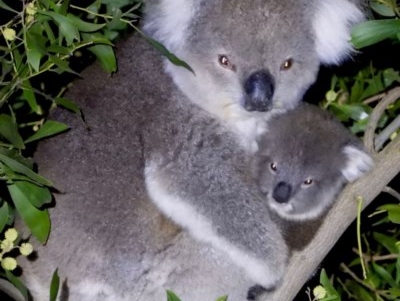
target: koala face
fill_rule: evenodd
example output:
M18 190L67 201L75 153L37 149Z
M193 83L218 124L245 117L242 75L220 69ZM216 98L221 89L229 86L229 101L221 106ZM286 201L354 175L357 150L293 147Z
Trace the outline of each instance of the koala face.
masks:
M362 14L355 5L345 0L334 0L312 1L307 0L265 1L216 0L212 1L190 0L148 0L146 30L192 67L194 74L187 70L168 63L167 69L180 89L194 102L208 111L226 120L241 120L258 116L258 112L279 111L293 108L301 98L306 90L315 80L320 62L337 63L352 50L348 43L350 26L362 18ZM326 28L338 30L341 34L331 34Z
M282 217L289 220L307 220L317 218L327 211L345 183L353 181L369 170L372 165L372 161L368 154L362 150L362 144L342 125L325 112L315 107L307 105L303 105L294 110L271 119L268 133L261 138L259 151L256 155L253 162L253 170L255 178L261 191L266 197L269 207Z

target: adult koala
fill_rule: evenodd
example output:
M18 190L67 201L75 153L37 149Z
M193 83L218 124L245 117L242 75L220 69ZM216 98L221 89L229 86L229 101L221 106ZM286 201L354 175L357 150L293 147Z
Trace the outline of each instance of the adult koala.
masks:
M247 176L242 163L257 150L256 137L265 131L265 123L271 115L294 107L316 76L320 63L337 63L352 51L347 42L351 25L363 17L356 5L344 0L248 1L216 0L212 1L150 0L146 2L145 30L189 64L194 72L166 63L168 71L176 85L161 70L161 59L142 39L131 39L120 45L118 74L110 79L93 66L83 74L91 80L78 83L68 96L78 101L85 113L86 121L91 130L87 130L78 119L62 112L57 117L71 125L72 129L67 135L51 140L39 149L37 159L41 173L53 180L63 193L56 196L57 205L52 214L53 230L46 248L37 246L38 256L36 262L23 262L24 276L35 300L47 300L48 282L54 269L59 268L63 285L60 300L79 301L126 300L163 301L165 289L172 288L185 300L198 301L213 300L216 296L228 293L231 300L243 300L247 290L255 282L271 288L278 284L285 265L288 251L279 227L270 219L257 188ZM219 251L194 240L164 219L150 201L145 188L144 169L154 163L168 164L187 155L185 161L193 179L190 187L179 193L204 193L205 201L232 198L244 201L236 203L237 219L226 225L223 231L240 234L238 241L227 241L238 248L254 238L262 245L264 238L275 244L263 246L267 250L253 250L251 255L262 262L262 273L270 273L260 281L247 276ZM212 195L207 195L207 182L213 185ZM262 261L269 256L267 268ZM252 232L240 235L245 229Z

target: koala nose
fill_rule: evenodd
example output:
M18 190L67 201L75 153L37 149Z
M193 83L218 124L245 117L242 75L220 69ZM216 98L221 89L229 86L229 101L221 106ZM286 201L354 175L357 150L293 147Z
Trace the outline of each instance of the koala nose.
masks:
M244 84L244 88L246 95L244 107L247 111L258 111L262 112L269 111L272 106L272 97L274 93L274 79L268 70L260 70L253 73L245 80Z
M279 203L287 203L291 196L292 190L292 189L291 185L285 182L280 182L275 186L272 197Z

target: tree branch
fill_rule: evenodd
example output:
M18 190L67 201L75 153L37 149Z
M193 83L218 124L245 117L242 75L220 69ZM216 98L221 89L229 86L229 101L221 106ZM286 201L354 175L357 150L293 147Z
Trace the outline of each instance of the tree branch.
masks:
M303 250L294 253L291 259L282 285L272 292L265 293L259 300L272 301L291 301L296 295L309 277L316 269L318 265L332 248L343 233L355 218L357 213L357 205L356 198L361 196L363 199L363 208L370 204L376 197L400 171L400 136L397 136L394 140L387 145L380 153L375 156L376 167L367 175L358 181L347 186L341 194L334 206L328 214L312 240Z

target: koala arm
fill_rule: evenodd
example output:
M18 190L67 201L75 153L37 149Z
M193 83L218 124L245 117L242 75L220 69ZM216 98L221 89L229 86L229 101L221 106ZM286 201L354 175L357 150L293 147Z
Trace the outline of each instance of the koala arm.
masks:
M227 254L235 264L243 268L252 280L268 288L272 288L279 284L287 261L287 248L279 228L271 219L265 202L258 193L258 189L247 173L248 168L245 153L241 151L231 134L213 119L202 114L200 109L192 106L190 111L181 110L172 110L177 113L171 118L163 118L164 130L157 129L157 134L150 130L156 128L150 125L144 147L151 147L144 152L150 155L145 158L145 181L149 196L162 212L175 222L188 230L196 239L210 244L215 248ZM160 124L157 120L163 114L152 120Z

